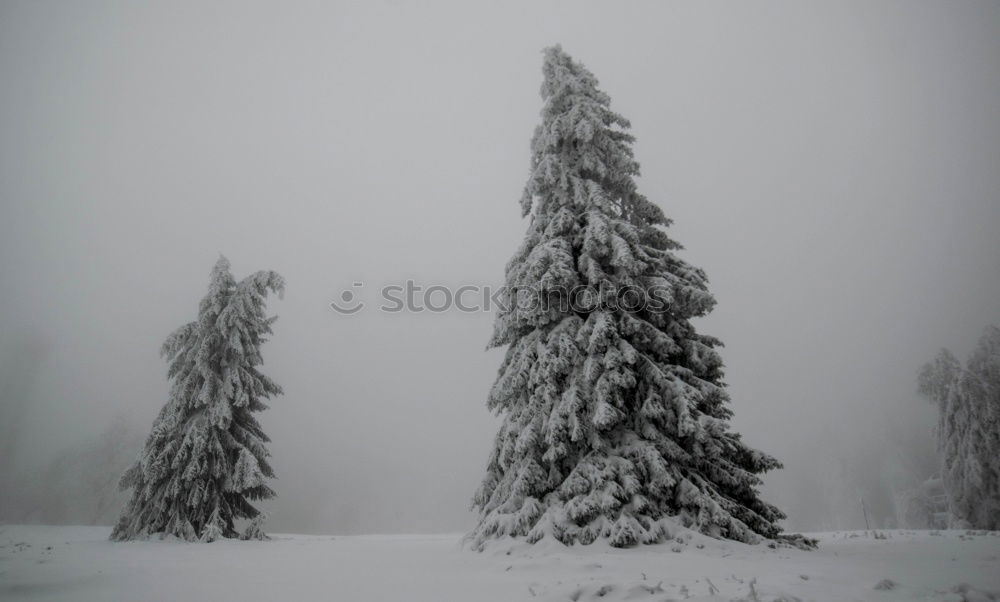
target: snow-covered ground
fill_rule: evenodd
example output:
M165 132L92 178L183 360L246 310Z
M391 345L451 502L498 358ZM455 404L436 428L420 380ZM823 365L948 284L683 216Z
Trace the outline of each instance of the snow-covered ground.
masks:
M0 600L127 601L229 600L448 601L585 600L738 600L785 601L1000 600L1000 533L953 531L882 531L883 539L864 532L819 533L820 547L815 551L745 545L686 534L679 542L621 550L599 544L569 548L543 541L533 546L515 542L498 542L480 554L461 548L458 535L313 536L281 534L266 542L221 541L209 544L189 544L174 540L121 543L108 542L108 527L0 526Z

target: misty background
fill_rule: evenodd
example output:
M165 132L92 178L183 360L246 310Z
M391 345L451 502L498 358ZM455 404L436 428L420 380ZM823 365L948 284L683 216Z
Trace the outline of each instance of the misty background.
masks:
M137 452L169 389L158 347L174 328L193 319L218 254L229 256L236 276L273 268L287 278L287 295L268 304L279 318L262 369L286 390L259 419L270 438L278 497L265 504L271 531L329 533L460 531L473 525L467 503L481 478L499 421L484 404L504 351L483 351L492 327L491 313L385 314L373 309L384 284L501 285L504 266L528 227L516 204L528 174L529 140L538 121L541 48L558 42L597 75L615 110L631 120L643 173L639 189L668 213L685 259L706 270L719 305L697 327L722 339L736 431L787 466L765 477L764 495L789 513L785 526L796 531L864 527L859 498L865 497L875 526L895 527L893 495L934 473L933 406L916 395L916 371L944 345L965 359L985 325L1000 322L1000 4L994 2L674 3L249 3L6 2L0 11L0 522L112 523L119 507L112 485ZM354 316L338 315L328 304L358 280L369 308Z

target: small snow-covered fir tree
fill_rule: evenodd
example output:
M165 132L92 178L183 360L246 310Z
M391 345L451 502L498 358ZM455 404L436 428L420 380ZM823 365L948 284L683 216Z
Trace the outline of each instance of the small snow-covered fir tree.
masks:
M610 110L610 97L599 89L594 76L557 46L544 51L542 120L532 139L531 172L521 201L522 215L532 215L525 240L506 267L506 305L498 314L490 346L509 346L486 405L503 416L484 479L472 502L481 515L469 539L480 549L489 538L524 535L530 543L548 536L567 544L606 538L615 546L657 542L668 535L663 519L669 516L711 535L748 542L778 535L781 511L758 498L759 473L781 466L774 458L746 446L727 424L731 415L716 338L697 333L690 319L707 314L714 304L704 273L674 254L681 247L664 232L671 221L635 188L639 167L633 156L628 120Z
M169 361L168 377L172 380L169 399L157 417L139 459L122 477L121 486L134 491L110 537L115 540L143 538L153 534L169 534L188 540L212 541L220 537L236 537L235 520L256 518L260 513L249 501L273 497L274 493L264 482L275 475L267 461L269 453L264 444L269 441L253 414L267 408L263 400L281 393L281 388L258 370L262 362L260 350L276 317L266 317L264 304L267 292L283 293L284 280L274 271L260 271L236 283L227 260L221 256L212 271L209 291L201 301L197 320L179 328L167 338L160 351Z
M1000 529L1000 329L991 325L984 332L975 351L963 367L948 350L942 350L935 360L923 367L919 380L919 391L939 406L938 440L942 466L942 478L949 502L949 508L954 517L974 528L987 529Z

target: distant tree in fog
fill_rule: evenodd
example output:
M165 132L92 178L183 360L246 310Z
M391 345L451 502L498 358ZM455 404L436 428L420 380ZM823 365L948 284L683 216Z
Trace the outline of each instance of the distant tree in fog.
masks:
M906 516L914 494L919 493L924 482L939 471L934 439L928 424L931 418L927 408L904 406L883 412L877 411L873 400L873 410L862 424L828 422L809 431L809 441L820 453L813 458L803 454L788 461L781 480L769 487L768 492L788 513L787 529L821 531L864 529L867 523L873 528L922 528L930 526Z
M919 391L938 405L939 411L938 439L942 465L942 478L952 514L975 528L1000 529L1000 329L990 325L981 337L977 348L963 367L948 350L942 350L934 361L924 366L919 377Z
M262 362L260 350L275 318L265 316L265 299L268 292L283 293L284 281L275 271L259 271L237 283L231 274L228 260L223 257L213 266L209 291L200 303L198 319L177 329L163 344L161 352L170 362L168 376L172 381L169 400L156 419L139 460L122 476L121 485L134 491L111 535L114 540L142 538L155 533L175 535L187 540L212 541L220 537L236 537L235 520L254 519L246 535L261 538L259 512L249 501L273 497L274 493L264 482L273 476L265 444L269 439L252 413L267 409L263 400L281 393L281 388L258 370Z
M19 493L22 498L22 508L17 520L24 522L39 522L49 524L75 524L96 525L113 523L125 498L116 485L121 475L134 460L137 452L142 447L142 437L124 417L119 416L95 438L61 451L38 473L23 473L25 485Z
M22 510L24 494L24 485L15 460L19 460L21 436L40 375L43 371L43 365L50 352L49 345L42 335L33 332L4 338L0 347L0 520L16 520Z
M78 448L61 454L63 462L70 467L68 474L72 476L75 488L79 493L80 498L90 500L92 505L87 509L89 516L85 517L87 524L107 524L113 521L123 500L117 485L122 471L128 468L142 444L142 438L123 417L119 417L110 425L93 441Z
M635 189L639 167L633 156L629 121L610 110L610 100L587 69L556 47L544 51L542 120L532 139L531 173L521 201L523 215L532 214L528 233L506 269L507 308L498 314L490 347L509 346L488 400L488 407L504 415L483 482L473 501L481 516L470 538L478 548L493 537L525 536L531 543L548 536L567 544L605 538L615 547L657 542L669 534L662 519L673 516L704 533L749 542L780 534L776 522L785 515L759 498L760 473L781 466L777 460L745 445L729 427L730 410L716 338L697 333L690 319L707 314L715 304L704 273L673 253L681 247L664 231L670 222L661 209ZM519 293L528 293L534 303L519 303Z

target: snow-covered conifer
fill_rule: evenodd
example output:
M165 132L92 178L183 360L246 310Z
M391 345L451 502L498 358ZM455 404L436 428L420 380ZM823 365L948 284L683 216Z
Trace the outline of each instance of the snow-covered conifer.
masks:
M157 417L138 461L122 476L121 487L134 490L111 536L115 541L142 538L154 534L171 534L190 541L212 541L221 537L238 537L234 524L237 519L258 517L259 511L249 501L274 497L265 480L274 476L265 445L269 440L253 414L267 408L263 400L281 393L281 388L258 370L262 362L260 350L276 318L265 316L264 302L268 292L283 293L284 281L275 271L259 271L237 283L231 274L228 260L221 256L212 271L209 291L201 301L197 320L179 328L167 338L160 351L169 361L168 377L172 382L168 401Z
M920 374L919 390L939 406L938 443L942 466L942 477L949 502L949 508L954 517L974 528L985 529L1000 529L1000 329L990 325L980 339L978 347L963 367L948 350L943 350L933 362L925 365Z
M506 267L506 303L497 316L491 346L509 346L486 405L503 416L484 479L472 502L481 517L469 537L477 548L496 536L525 536L531 543L548 535L566 544L606 538L615 546L657 542L667 536L664 517L673 517L708 534L748 542L777 535L781 511L758 498L759 473L781 466L774 458L746 446L727 424L731 415L716 338L697 333L690 319L707 314L715 304L703 271L686 263L674 252L681 248L664 231L671 221L635 188L640 168L633 155L629 121L611 110L609 96L599 89L594 76L557 46L544 51L542 120L532 139L531 172L521 200L522 215L531 215L525 240Z

